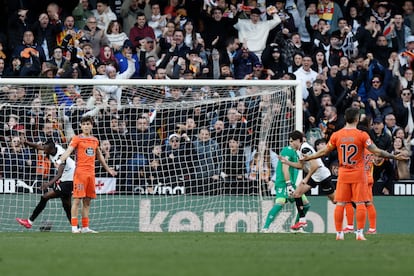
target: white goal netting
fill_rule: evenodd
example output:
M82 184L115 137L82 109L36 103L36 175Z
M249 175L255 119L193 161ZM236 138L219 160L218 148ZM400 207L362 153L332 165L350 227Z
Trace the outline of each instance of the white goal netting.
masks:
M117 177L111 177L97 160L96 167L96 190L99 197L93 201L90 215L91 227L100 231L203 231L208 232L225 231L258 232L273 201L273 183L277 161L277 153L288 144L288 134L293 130L302 128L302 103L301 90L297 81L218 81L206 80L182 81L128 80L124 81L106 80L84 80L0 79L0 132L1 157L0 164L0 231L21 231L22 227L15 222L16 217L29 217L43 192L39 187L56 174L54 166L45 154L20 143L24 139L36 143L44 142L50 139L66 148L71 138L80 132L79 123L82 116L91 115L95 121L93 133L100 141L100 147L108 164L118 172ZM68 231L70 227L58 199L51 199L34 224L34 230L49 225L54 231ZM288 229L294 208L290 207L278 217L273 225L275 232Z

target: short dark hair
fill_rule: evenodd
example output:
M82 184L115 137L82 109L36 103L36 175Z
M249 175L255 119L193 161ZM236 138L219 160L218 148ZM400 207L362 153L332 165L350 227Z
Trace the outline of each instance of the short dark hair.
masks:
M97 0L96 3L100 3L105 5L109 5L109 1L107 0Z
M353 122L359 121L360 111L359 109L350 107L345 110L345 119L347 123L355 123Z
M304 135L303 134L301 131L296 130L294 131L289 134L289 138L293 139L291 140L296 140L300 139L300 142L304 141L303 140Z
M327 142L328 141L324 138L320 138L316 140L314 144L315 148L321 144L324 143L326 144Z
M52 150L56 147L55 145L55 141L54 143L53 139L48 139L47 141L43 143L43 147L46 152L46 153L50 153L54 151Z
M52 139L48 139L47 141L42 144L45 146L55 146L55 144L53 140Z
M217 6L215 6L211 9L210 14L211 14L215 13L213 12L217 10L219 11L223 14L224 13L223 9Z
M82 117L80 122L81 124L85 122L91 122L89 123L94 124L94 120L92 116L87 115L87 116Z
M140 17L145 16L145 13L141 11L140 11L136 13L136 18Z

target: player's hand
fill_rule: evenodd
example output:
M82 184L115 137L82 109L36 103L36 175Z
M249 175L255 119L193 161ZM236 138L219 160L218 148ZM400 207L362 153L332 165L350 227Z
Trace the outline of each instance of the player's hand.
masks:
M117 174L117 173L113 168L109 168L108 173L112 176L116 176Z
M44 182L46 183L42 183L42 185L40 187L41 190L43 191L47 189L48 189L49 185L49 182Z
M401 153L396 154L394 158L396 160L405 161L410 159L411 158L404 153L399 152Z
M279 155L278 157L280 161L284 164L286 164L287 161L286 157L282 156Z

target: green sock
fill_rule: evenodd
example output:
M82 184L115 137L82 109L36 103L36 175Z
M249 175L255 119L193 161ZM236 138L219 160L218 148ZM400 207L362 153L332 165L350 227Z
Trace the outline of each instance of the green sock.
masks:
M308 203L303 205L303 210L305 214L306 216L306 214L310 208L311 205L309 201ZM299 218L299 214L297 214L295 221L296 224L298 222L300 217Z
M263 228L266 229L268 229L270 225L274 220L277 215L283 207L283 205L281 204L276 203L269 212L267 216L265 224Z

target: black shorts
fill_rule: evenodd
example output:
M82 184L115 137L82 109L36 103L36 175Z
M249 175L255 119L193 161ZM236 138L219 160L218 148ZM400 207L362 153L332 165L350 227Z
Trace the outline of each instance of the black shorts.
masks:
M53 189L58 196L62 198L72 197L73 185L73 181L68 181L62 182L58 181L53 185Z
M330 175L329 177L325 179L320 182L316 182L311 178L307 184L314 188L319 185L319 190L323 195L327 195L331 194L335 191L335 187L332 182L331 179L332 178Z

